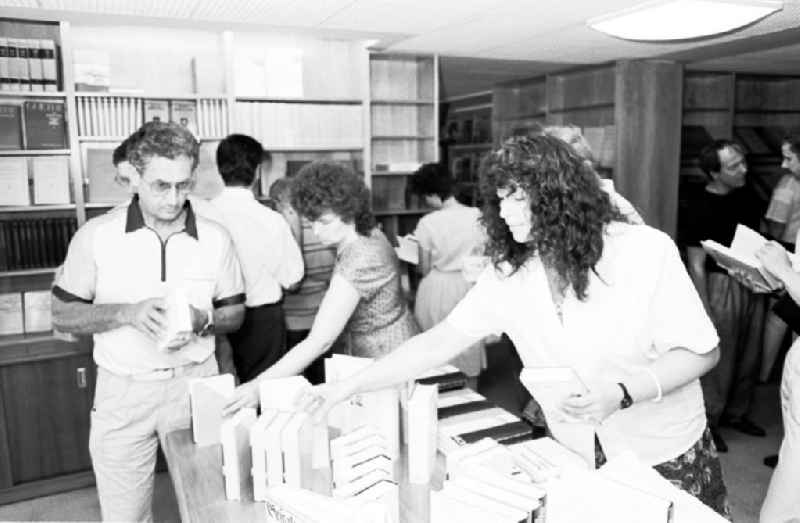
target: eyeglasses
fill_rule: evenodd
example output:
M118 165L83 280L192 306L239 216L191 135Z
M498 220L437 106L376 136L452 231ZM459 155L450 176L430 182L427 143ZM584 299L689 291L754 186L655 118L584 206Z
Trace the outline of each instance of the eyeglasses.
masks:
M179 182L173 184L162 180L157 180L147 183L148 186L153 193L159 196L164 196L171 193L174 189L179 195L187 195L192 189L194 185L194 180L190 179Z

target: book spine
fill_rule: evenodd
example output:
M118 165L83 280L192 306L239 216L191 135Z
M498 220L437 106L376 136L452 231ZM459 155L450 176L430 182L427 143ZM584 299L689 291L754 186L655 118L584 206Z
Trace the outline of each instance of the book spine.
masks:
M21 91L31 91L31 80L28 59L29 52L28 47L28 39L17 39L17 57L19 80L19 87Z
M18 57L19 53L17 45L17 39L10 38L7 40L8 60L8 82L9 90L13 91L17 91L21 90L20 85L20 66Z
M11 90L11 82L9 70L9 52L8 45L9 47L8 39L0 37L0 91L7 91Z
M56 62L56 46L53 40L44 39L39 41L40 54L42 65L42 73L44 90L50 92L58 91L58 80Z
M28 65L30 80L31 91L41 92L44 91L44 85L42 63L39 40L33 39L28 39Z

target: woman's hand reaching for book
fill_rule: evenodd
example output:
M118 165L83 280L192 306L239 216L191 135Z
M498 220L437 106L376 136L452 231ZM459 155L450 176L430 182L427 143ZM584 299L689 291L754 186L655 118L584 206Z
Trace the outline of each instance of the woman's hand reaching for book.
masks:
M314 422L321 422L325 420L329 411L332 407L348 398L351 394L343 382L332 382L314 386L299 396L296 402L297 409L307 413L313 418Z
M245 407L258 407L259 401L259 381L255 379L237 387L234 391L234 393L227 405L223 409L223 416L231 415Z

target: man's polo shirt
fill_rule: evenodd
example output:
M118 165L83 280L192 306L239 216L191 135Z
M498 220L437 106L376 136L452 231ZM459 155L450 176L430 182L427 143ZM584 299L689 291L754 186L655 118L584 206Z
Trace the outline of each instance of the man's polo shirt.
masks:
M170 288L184 292L192 306L202 310L245 302L243 280L233 244L228 234L222 226L195 214L190 204L186 204L184 229L162 240L154 230L146 226L138 202L138 196L134 196L130 204L90 220L78 230L71 242L63 268L52 293L63 301L81 301L97 304L129 304L156 297L163 297ZM188 344L176 351L158 349L155 341L131 326L124 326L94 335L94 358L98 365L114 373L122 375L139 374L206 360L214 351L214 336L194 337Z
M282 288L287 288L301 280L304 274L304 264L300 248L283 216L258 202L249 188L241 187L226 187L221 194L211 200L211 205L219 211L219 219L232 237L243 270L248 308L280 302L282 296Z

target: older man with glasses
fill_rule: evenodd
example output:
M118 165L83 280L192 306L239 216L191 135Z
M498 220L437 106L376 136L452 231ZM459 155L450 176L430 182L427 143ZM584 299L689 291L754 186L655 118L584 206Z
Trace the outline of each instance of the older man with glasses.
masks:
M217 374L213 332L229 332L240 327L244 314L244 288L239 265L231 239L223 227L196 214L188 200L198 160L199 144L186 129L171 122L145 125L141 138L127 150L127 158L138 174L137 192L127 204L89 221L77 231L53 291L53 323L60 331L94 335L94 359L99 366L89 441L103 520L152 521L152 493L158 438L173 430L190 426L188 379ZM192 335L175 340L167 339L170 327L167 293L182 295L188 304Z

